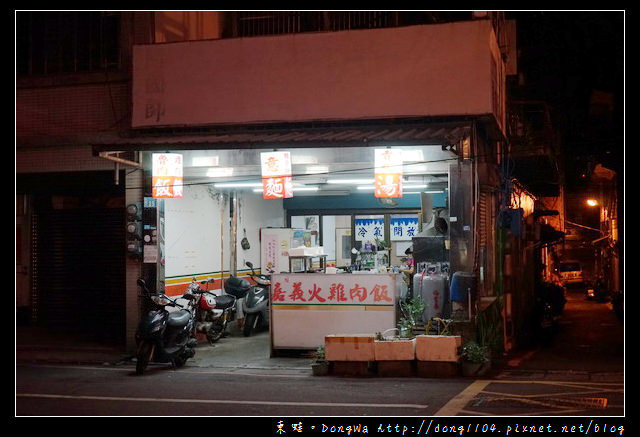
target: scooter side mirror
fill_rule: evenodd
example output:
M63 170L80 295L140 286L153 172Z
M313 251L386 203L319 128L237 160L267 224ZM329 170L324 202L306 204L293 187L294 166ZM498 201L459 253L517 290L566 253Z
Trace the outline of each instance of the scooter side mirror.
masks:
M253 265L250 261L246 261L246 263L245 263L249 268L253 269Z

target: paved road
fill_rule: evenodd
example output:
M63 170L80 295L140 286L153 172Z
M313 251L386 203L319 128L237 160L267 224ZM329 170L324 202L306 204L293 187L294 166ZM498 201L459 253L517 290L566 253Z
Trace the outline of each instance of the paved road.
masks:
M296 373L277 373L254 370L233 371L192 367L173 370L163 365L155 366L143 376L135 376L133 366L106 367L102 366L26 366L17 367L17 395L16 410L18 415L113 415L137 415L270 416L432 416L452 397L469 385L469 380L435 380L391 378L377 378L359 379L332 377L317 377Z

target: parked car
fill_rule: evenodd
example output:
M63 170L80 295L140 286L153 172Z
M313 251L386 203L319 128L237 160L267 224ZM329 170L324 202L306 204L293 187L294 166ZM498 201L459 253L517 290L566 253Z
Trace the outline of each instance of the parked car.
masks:
M559 264L558 271L562 282L564 286L583 285L584 281L583 273L581 263L577 261L564 261Z

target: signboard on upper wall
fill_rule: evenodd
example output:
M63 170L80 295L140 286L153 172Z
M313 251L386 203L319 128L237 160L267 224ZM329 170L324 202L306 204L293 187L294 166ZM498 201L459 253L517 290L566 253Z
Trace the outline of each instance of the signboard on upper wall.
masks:
M278 122L309 122L322 120L383 119L422 116L486 115L494 111L492 86L504 87L503 60L496 58L499 64L492 72L491 53L498 47L490 19L438 24L434 26L409 26L352 32L322 32L282 35L276 37L215 39L177 44L142 44L133 46L132 93L132 127L195 126Z

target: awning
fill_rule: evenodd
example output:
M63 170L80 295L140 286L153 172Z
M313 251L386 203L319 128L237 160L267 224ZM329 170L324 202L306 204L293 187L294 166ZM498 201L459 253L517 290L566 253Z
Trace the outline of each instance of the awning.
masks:
M125 136L116 136L112 134L102 135L89 140L96 154L103 151L134 151L173 150L266 148L271 147L333 147L365 145L380 146L415 145L431 145L454 146L472 133L471 123L459 124L444 123L423 125L410 124L398 125L306 127L256 127L204 129L202 131L188 130L158 130L143 132L132 132Z

